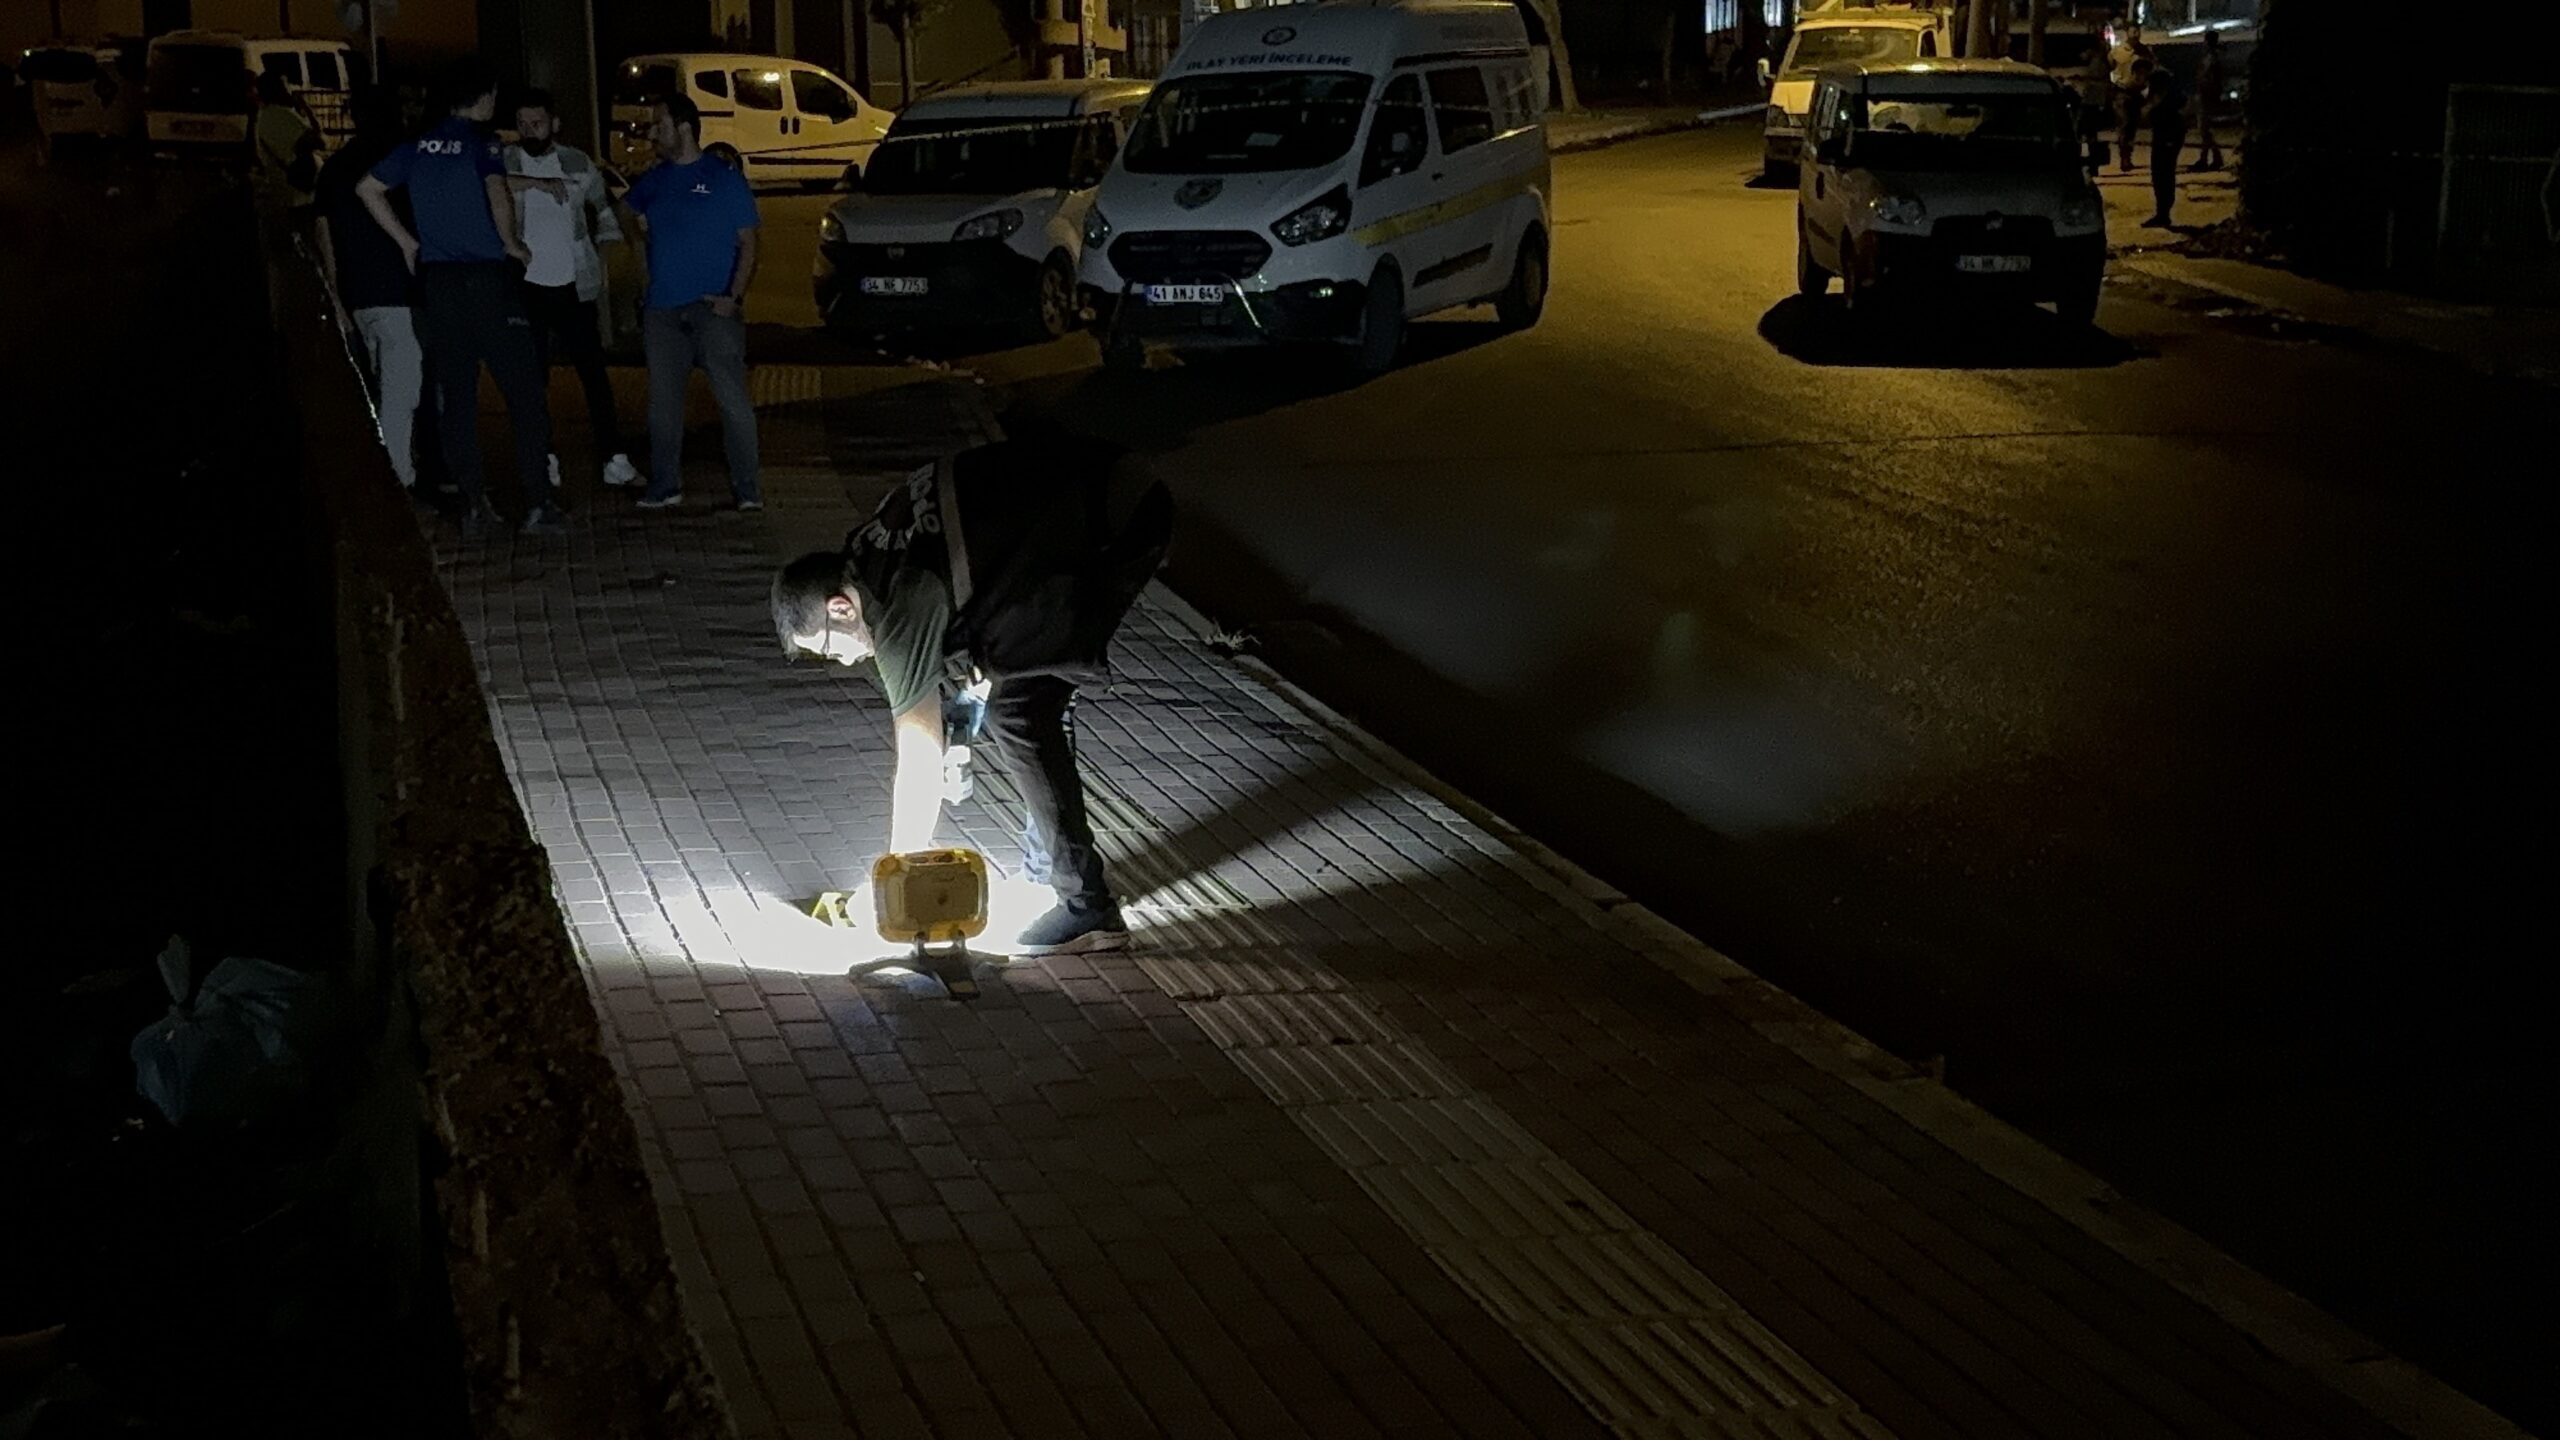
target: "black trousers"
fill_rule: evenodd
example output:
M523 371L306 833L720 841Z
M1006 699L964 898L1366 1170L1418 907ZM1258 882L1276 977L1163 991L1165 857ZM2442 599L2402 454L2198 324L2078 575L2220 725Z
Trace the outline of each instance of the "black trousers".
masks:
M599 331L595 303L579 299L575 285L543 286L525 283L522 297L531 322L539 364L545 373L561 359L574 368L583 388L596 455L602 459L625 453Z
M1025 849L1026 873L1056 889L1062 903L1087 910L1110 903L1111 896L1089 822L1073 745L1072 718L1075 690L1070 682L1052 676L1001 679L990 686L982 734L1021 791L1026 810Z
M2155 198L2155 217L2165 220L2170 217L2176 194L2178 163L2185 139L2184 128L2167 129L2155 128L2150 133L2151 183Z
M448 474L474 508L485 501L485 489L477 428L479 371L485 363L496 381L509 413L518 478L526 506L549 503L548 462L552 437L543 372L521 299L518 271L511 262L439 263L421 265L417 325L438 407L440 450Z

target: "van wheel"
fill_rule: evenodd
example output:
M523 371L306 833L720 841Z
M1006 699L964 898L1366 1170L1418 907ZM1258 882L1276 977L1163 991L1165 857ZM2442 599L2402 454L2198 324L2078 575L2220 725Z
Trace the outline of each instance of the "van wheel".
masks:
M1796 283L1800 295L1811 297L1826 294L1832 275L1813 259L1803 221L1799 215L1796 254Z
M1364 378L1380 375L1393 368L1400 353L1406 330L1405 289L1399 273L1391 263L1380 266L1369 286L1361 314L1360 331L1352 345L1351 358L1353 371Z
M1548 250L1543 232L1534 226L1521 235L1511 283L1495 300L1496 317L1505 329L1523 330L1534 326L1541 317L1548 286Z
M1034 321L1040 338L1054 339L1066 334L1075 327L1077 316L1075 276L1064 254L1052 254L1041 268L1037 282Z

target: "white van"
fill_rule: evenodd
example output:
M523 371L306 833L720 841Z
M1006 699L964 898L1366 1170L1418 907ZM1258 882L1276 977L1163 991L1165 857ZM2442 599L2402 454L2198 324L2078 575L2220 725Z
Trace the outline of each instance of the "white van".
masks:
M1763 180L1793 179L1804 140L1806 119L1818 73L1841 64L1890 64L1954 57L1957 46L1948 13L1904 5L1841 6L1804 14L1797 22L1781 64L1773 73L1763 59L1760 80L1772 91L1764 122Z
M700 109L702 147L741 169L752 185L832 186L848 167L864 164L893 119L830 71L805 61L725 52L635 56L617 68L611 90L611 118L607 162L626 175L634 175L655 161L649 136L650 106L660 96L683 94Z
M1346 342L1357 368L1371 374L1392 366L1409 319L1455 306L1494 301L1505 324L1523 328L1538 319L1547 290L1551 189L1540 83L1518 8L1506 0L1406 0L1402 3L1326 3L1220 13L1195 27L1148 100L1085 220L1082 274L1087 301L1103 329L1105 363L1134 369L1150 340L1180 349L1304 339Z
M291 37L247 38L231 32L177 31L154 38L149 45L146 73L147 131L153 148L164 153L233 148L245 153L260 75L279 73L311 113L325 146L334 147L352 131L348 108L349 93L362 78L361 62L345 42Z
M1102 79L971 85L938 93L903 110L860 176L858 192L838 201L822 220L814 281L818 308L832 330L858 338L983 326L1018 328L1047 339L1066 333L1079 317L1077 277L1084 223L1094 195L1150 88L1147 81Z
M121 141L140 132L143 118L141 78L124 53L114 46L48 45L28 49L17 72L27 86L40 140L39 162L50 163L66 143Z

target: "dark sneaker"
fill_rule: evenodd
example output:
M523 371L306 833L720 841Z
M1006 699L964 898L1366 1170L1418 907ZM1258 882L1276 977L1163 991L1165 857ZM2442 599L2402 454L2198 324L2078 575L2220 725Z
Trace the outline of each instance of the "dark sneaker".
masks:
M1051 909L1024 929L1014 947L1021 955L1074 954L1116 951L1129 947L1130 936L1117 903L1106 901L1096 908L1062 904Z
M544 504L529 512L522 526L522 532L529 535L566 533L567 528L566 521L556 507Z
M682 497L679 493L660 497L645 496L636 502L636 508L643 510L664 510L678 508L682 502Z

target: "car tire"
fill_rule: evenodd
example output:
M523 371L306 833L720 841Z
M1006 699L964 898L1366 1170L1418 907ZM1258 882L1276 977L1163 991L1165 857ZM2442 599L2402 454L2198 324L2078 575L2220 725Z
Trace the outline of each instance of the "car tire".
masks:
M2057 299L2056 312L2060 319L2075 327L2094 327L2102 288L2102 276L2093 276L2086 280L2077 282Z
M1052 254L1042 265L1037 279L1030 328L1036 340L1052 340L1068 334L1078 326L1076 274L1063 251Z
M1813 259L1804 222L1800 212L1797 225L1798 241L1796 249L1796 285L1799 295L1815 297L1827 294L1832 276Z
M1359 331L1349 347L1351 367L1361 378L1376 377L1392 369L1400 355L1407 326L1404 312L1405 290L1399 271L1390 263L1381 265L1371 280L1361 308Z
M1543 230L1533 225L1523 233L1518 243L1513 274L1509 283L1494 301L1498 321L1507 330L1518 331L1533 327L1541 318L1549 284L1548 247Z

